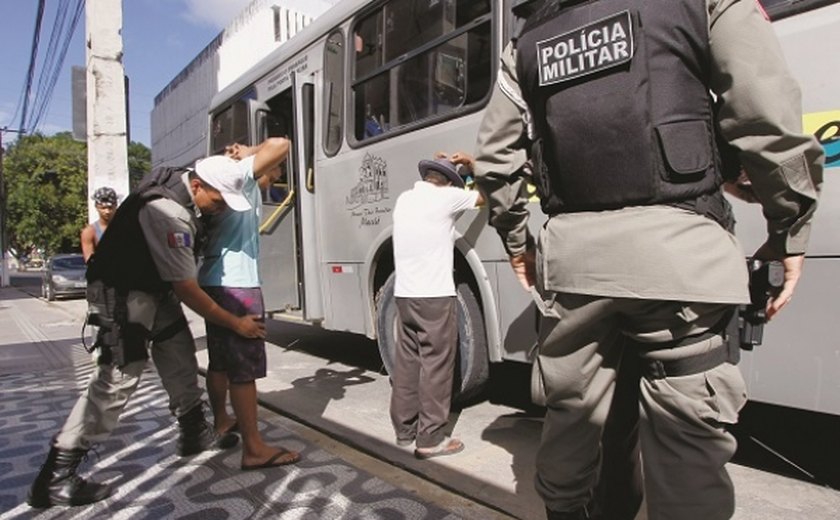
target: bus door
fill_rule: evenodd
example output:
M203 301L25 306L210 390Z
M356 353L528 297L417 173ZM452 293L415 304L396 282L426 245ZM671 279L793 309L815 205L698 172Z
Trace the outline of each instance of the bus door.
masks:
M293 142L299 167L297 206L299 262L302 282L300 293L303 304L303 317L308 321L320 321L324 316L319 268L319 253L316 214L315 180L317 173L315 169L315 126L316 122L314 105L315 93L315 80L313 75L301 74L294 72L292 78L297 132Z
M303 319L318 320L323 315L317 272L314 214L314 84L310 78L303 80L293 72L290 88L255 109L255 128L259 129L259 142L269 137L286 137L292 140L292 148L285 164L282 177L264 193L262 215L260 253L260 269L267 312L303 311Z
M269 186L263 188L263 202L261 210L259 267L266 313L295 311L301 308L300 287L300 258L298 242L296 206L299 192L298 158L294 147L281 167L282 172L279 178ZM295 142L296 124L293 95L291 87L263 103L251 103L252 119L256 133L254 144L258 144L270 137L286 137Z

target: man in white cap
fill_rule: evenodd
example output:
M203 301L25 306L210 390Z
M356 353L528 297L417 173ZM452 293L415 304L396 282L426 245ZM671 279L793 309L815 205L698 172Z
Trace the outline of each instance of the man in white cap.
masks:
M229 210L203 218L208 237L198 275L200 287L220 306L237 315L249 314L264 315L263 297L258 266L262 192L281 176L280 164L287 158L292 143L286 138L272 137L255 146L236 143L226 146L225 155L237 161L245 194L253 207L247 211ZM223 326L219 326L208 320L206 327L208 361L206 382L216 430L220 436L238 440L233 432L240 432L242 440L241 470L263 470L297 462L301 458L297 452L267 444L260 434L257 423L257 380L267 376L265 341L261 338L245 338ZM228 390L235 418L227 412L227 396Z
M56 505L83 505L99 501L110 495L110 486L88 481L76 475L78 465L92 446L105 440L116 426L121 412L138 385L150 352L158 373L169 396L169 409L178 420L180 431L176 452L182 456L194 455L218 444L218 437L204 416L202 392L197 383L197 366L194 341L181 307L181 301L206 319L250 338L265 337L265 328L259 316L236 316L218 306L197 284L195 254L202 235L197 215L218 213L227 206L240 212L252 208L242 193L243 182L235 160L216 155L197 162L194 169L158 168L152 171L119 207L87 266L89 322L99 327L94 346L97 350L98 361L90 382L62 427L52 440L50 452L31 488L28 501L31 506L41 508Z

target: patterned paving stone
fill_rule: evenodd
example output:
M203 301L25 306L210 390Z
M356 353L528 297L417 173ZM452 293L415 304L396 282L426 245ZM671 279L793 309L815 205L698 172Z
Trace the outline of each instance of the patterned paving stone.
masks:
M65 419L91 372L90 364L77 365L47 372L0 375L0 519L150 519L171 518L187 520L283 519L374 519L391 520L410 519L449 520L458 518L437 506L421 502L412 494L381 480L326 451L308 443L283 427L267 413L260 420L261 431L268 442L301 452L302 460L296 465L261 471L245 472L239 471L240 449L206 452L190 458L175 456L176 424L168 413L166 396L153 369L148 368L138 390L124 412L118 430L81 465L80 473L112 484L116 492L104 502L83 507L34 510L24 503L27 491L45 456L50 439Z

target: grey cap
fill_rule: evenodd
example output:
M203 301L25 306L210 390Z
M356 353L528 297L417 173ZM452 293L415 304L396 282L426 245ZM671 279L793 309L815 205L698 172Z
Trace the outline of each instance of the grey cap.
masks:
M459 166L447 159L442 158L431 160L421 160L418 165L421 178L425 179L429 171L435 171L440 173L446 177L453 185L461 188L465 187L465 183L459 172Z

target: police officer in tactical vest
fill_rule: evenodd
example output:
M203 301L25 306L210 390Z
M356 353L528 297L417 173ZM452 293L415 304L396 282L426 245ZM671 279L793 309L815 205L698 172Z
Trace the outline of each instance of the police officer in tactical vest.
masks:
M649 519L724 519L734 513L734 490L724 467L735 451L735 439L726 432L746 400L745 386L725 337L737 305L749 302L745 256L731 230L731 209L721 193L723 178L718 140L734 146L768 222L768 238L755 257L784 263L784 286L766 309L771 318L789 301L801 272L810 226L822 180L823 151L814 137L802 134L800 93L787 68L772 29L755 0L546 0L529 4L533 11L516 40L503 53L498 80L479 132L476 159L477 181L488 199L491 225L497 228L518 279L534 293L541 314L532 385L533 398L548 409L537 459L536 486L551 519L633 519L640 506L644 487ZM546 219L535 240L528 228L527 160L533 163L534 180Z
M162 168L153 170L119 208L87 265L89 322L98 326L95 344L98 362L87 388L77 402L63 426L53 439L48 456L31 488L28 501L33 507L48 507L54 505L84 505L104 499L111 493L109 485L85 480L76 474L78 466L91 447L107 438L116 426L120 413L138 385L150 351L158 373L169 398L169 409L178 419L180 433L177 444L178 455L185 456L197 454L215 445L226 447L205 420L201 390L197 383L197 364L194 341L181 307L181 301L208 320L231 329L245 337L265 337L264 326L257 316L234 316L216 305L197 285L195 255L202 234L195 213L213 214L227 207L243 212L251 207L241 192L242 184L235 160L215 155L198 162L193 170Z

